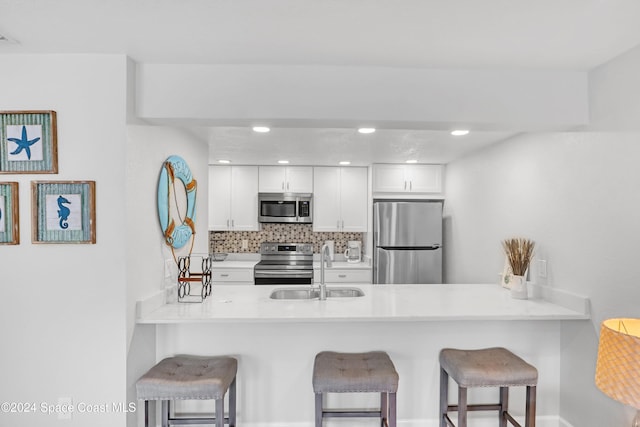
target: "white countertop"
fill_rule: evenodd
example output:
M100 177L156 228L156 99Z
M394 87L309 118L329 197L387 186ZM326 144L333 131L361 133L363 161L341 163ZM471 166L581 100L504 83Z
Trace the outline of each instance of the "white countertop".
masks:
M288 286L246 286L214 285L211 296L201 303L169 303L155 308L148 304L139 310L138 323L145 324L213 323L236 322L289 322L294 323L347 321L351 322L368 321L392 322L396 321L525 320L568 320L589 318L589 302L587 298L541 287L533 292L546 297L521 300L511 298L509 291L496 284L391 285L358 285L366 296L351 298L330 298L325 301L313 300L273 300L268 297L273 289ZM344 284L327 287L345 287L350 285Z

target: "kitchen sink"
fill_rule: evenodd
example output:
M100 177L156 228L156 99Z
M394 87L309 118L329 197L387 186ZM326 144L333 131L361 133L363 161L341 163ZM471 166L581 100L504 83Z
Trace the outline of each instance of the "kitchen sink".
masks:
M273 290L270 295L270 299L283 300L293 299L298 300L307 300L319 298L320 293L318 288L304 287L296 287L294 288L280 288ZM359 297L364 296L364 292L360 288L350 287L327 287L327 298L354 297Z

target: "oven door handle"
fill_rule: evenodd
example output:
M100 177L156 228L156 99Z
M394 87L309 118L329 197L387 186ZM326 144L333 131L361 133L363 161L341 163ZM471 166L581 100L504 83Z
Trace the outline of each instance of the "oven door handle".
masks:
M286 277L290 276L297 277L309 277L313 275L313 270L308 271L292 270L288 271L284 270L277 270L279 271L271 270L257 270L253 272L255 277L269 277L273 276Z

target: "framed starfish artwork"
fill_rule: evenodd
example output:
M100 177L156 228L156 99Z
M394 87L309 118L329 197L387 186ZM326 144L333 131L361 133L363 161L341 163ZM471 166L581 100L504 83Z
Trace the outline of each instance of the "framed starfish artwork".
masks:
M0 182L0 245L14 245L19 244L19 226L18 203L18 182Z
M32 199L32 243L77 243L96 244L95 181L31 181Z
M54 174L58 172L57 153L57 127L55 111L0 111L0 174L17 174L21 173L40 174Z

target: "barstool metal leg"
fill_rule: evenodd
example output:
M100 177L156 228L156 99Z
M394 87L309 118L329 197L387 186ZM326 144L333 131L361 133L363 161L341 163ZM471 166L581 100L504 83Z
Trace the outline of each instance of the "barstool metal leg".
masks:
M467 388L459 386L458 389L458 427L467 427Z
M380 407L381 427L385 427L385 423L386 421L388 426L389 409L388 404L388 394L385 392L381 392L380 395L381 402Z
M536 400L536 386L527 386L526 391L526 412L525 427L535 427Z
M315 393L315 427L322 427L323 413L322 415L323 409L323 393Z
M236 386L236 379L235 377L230 385L228 394L229 398L229 427L236 427L236 393L237 395Z
M499 403L500 407L499 412L499 427L507 427L507 420L506 413L508 412L509 388L507 387L500 387L500 399Z
M224 395L222 398L218 399L215 400L215 427L224 427L224 423L225 419L224 414Z
M396 397L396 393L388 393L388 418L389 422L388 423L389 427L396 427L397 423L397 414Z
M170 408L169 401L167 400L162 400L161 403L161 418L162 416L161 425L163 427L169 427L169 420Z
M146 400L144 402L144 425L145 427L149 427L149 402L150 401Z
M447 427L446 417L448 412L448 374L442 367L440 370L440 427Z

